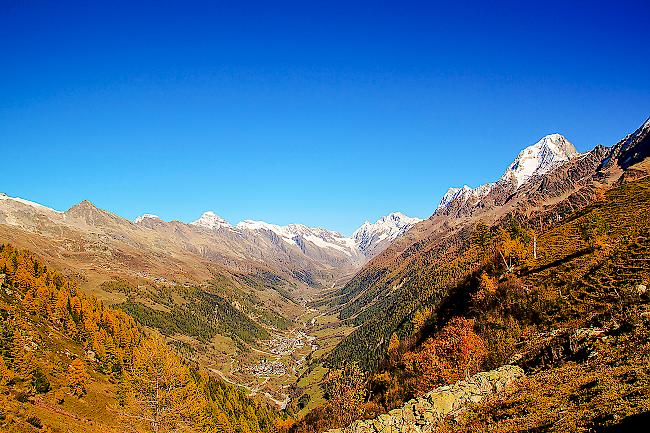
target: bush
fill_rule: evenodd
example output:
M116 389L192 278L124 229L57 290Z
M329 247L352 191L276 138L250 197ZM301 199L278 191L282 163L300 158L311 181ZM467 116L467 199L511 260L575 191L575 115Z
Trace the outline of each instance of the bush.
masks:
M26 420L28 423L37 428L40 429L43 427L41 420L37 417L35 416L31 416L26 419Z
M51 389L50 383L47 377L40 368L36 367L32 373L32 385L37 393L46 393Z
M309 394L304 394L298 399L297 404L299 409L301 410L306 407L309 402L310 402L311 398Z
M15 398L18 402L22 403L26 403L29 401L29 397L30 397L28 393L21 391L20 391L15 394Z
M490 369L506 364L515 352L516 346L520 340L522 333L522 329L518 321L511 317L502 318L502 317L490 315L485 322L479 325L481 329L480 334L487 346L486 368Z

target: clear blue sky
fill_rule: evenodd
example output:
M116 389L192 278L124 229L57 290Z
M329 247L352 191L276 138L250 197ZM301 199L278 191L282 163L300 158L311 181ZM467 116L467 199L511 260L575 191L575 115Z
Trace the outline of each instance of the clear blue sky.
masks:
M188 222L210 208L233 223L243 219L260 219L279 224L297 222L339 230L347 234L366 219L373 220L393 210L426 218L449 186L475 185L496 179L520 150L548 133L561 132L582 151L601 143L610 145L642 123L650 113L650 2L446 2L292 2L134 2L32 2L0 0L0 147L2 167L0 190L63 210L85 198L128 219L146 212Z

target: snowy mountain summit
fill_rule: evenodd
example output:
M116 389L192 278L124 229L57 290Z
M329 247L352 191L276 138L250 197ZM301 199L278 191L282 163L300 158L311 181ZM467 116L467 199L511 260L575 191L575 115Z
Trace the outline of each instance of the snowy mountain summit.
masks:
M309 227L302 224L290 224L285 226L281 226L260 221L244 220L235 226L236 230L270 235L272 239L275 238L288 244L297 246L304 252L307 248L307 243L319 249L327 249L339 252L349 257L357 257L359 254L353 241L349 238L344 237L340 233L316 227Z
M542 175L561 164L579 155L573 144L568 141L565 137L559 134L551 134L544 137L536 143L522 150L500 179L500 182L510 182L516 190L534 176Z
M399 212L394 212L377 220L374 224L367 221L353 233L352 238L359 249L366 257L370 257L374 255L379 251L384 249L389 243L409 230L413 226L422 220L418 218L409 217Z
M192 225L212 230L224 227L230 228L231 226L226 220L216 214L212 211L207 211L202 214L200 218L190 223Z
M497 183L488 183L473 189L466 185L461 188L450 188L441 200L436 212L449 210L452 206L456 208L463 206L475 206L493 190L494 186L498 184L507 191L514 192L534 177L543 175L562 164L580 155L572 144L562 134L551 134L544 137L536 143L523 149L509 166Z
M162 221L161 220L159 216L151 214L144 214L142 215L137 217L134 221L135 224L140 224L148 220L158 221Z
M445 195L443 197L437 209L441 209L446 208L453 203L465 203L469 201L478 201L487 195L491 190L494 185L493 183L487 183L476 188L472 188L466 185L461 188L449 188Z

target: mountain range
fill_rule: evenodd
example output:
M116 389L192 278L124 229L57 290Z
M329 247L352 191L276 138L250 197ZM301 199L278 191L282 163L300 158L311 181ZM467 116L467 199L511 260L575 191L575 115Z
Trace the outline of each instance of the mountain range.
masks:
M426 222L396 212L381 218L374 223L365 222L348 238L335 231L298 224L282 226L259 221L245 220L233 225L212 211L205 212L193 222L165 221L152 214L141 215L132 222L95 206L87 199L63 212L20 198L0 194L0 234L18 245L28 246L66 268L79 272L94 280L102 280L116 275L161 278L171 281L201 280L211 277L215 272L276 279L279 285L300 297L316 295L320 287L338 286L345 291L343 285L360 270L363 276L377 262L406 249L408 244L420 243L422 237L431 238L444 227L457 225L480 214L483 219L495 221L511 212L542 212L548 217L550 207L556 209L555 219L565 211L588 202L597 182L605 184L613 182L617 177L607 173L622 169L610 161L625 157L629 165L638 159L639 137L646 137L649 123L645 122L641 128L610 149L600 146L582 154L561 134L550 134L522 150L498 180L476 187L450 188Z
M281 226L260 221L244 220L233 226L210 210L193 222L165 221L152 214L141 215L132 222L95 206L87 199L63 212L26 200L1 194L0 199L0 230L4 232L6 238L19 245L29 245L37 251L72 269L83 269L85 273L103 274L104 279L116 273L127 277L145 275L164 278L170 281L201 280L209 277L218 266L223 271L245 274L262 275L273 274L282 285L299 292L333 284L343 275L350 275L397 237L421 220L395 212L373 224L366 222L349 238L335 231L298 224Z

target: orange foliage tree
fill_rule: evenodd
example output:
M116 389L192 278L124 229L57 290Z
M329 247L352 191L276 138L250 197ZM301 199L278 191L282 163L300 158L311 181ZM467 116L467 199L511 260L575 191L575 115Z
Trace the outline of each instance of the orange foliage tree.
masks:
M478 289L472 298L474 305L482 310L487 309L494 298L496 294L497 290L497 284L494 278L483 272L480 277L479 285Z
M478 372L487 355L486 343L473 331L473 321L460 317L456 317L449 322L436 336L425 341L419 351L405 354L404 363L407 372L411 377L409 382L415 393L421 393L429 391L437 386L454 382L474 373Z
M78 359L73 360L69 367L68 372L67 380L72 394L79 397L83 396L86 392L86 387L89 377L90 377L86 370L85 364L81 359L77 358Z

